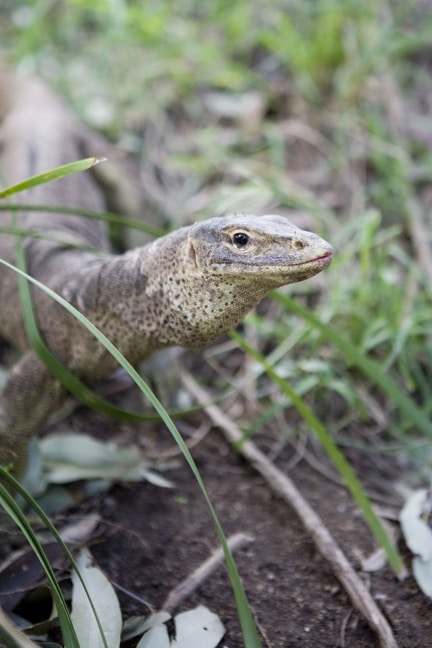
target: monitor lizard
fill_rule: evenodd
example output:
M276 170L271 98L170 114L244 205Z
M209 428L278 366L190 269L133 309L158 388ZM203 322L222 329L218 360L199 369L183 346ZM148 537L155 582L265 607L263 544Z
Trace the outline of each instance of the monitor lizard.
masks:
M117 255L111 252L107 228L103 221L61 213L22 212L18 215L20 227L58 238L60 242L30 237L23 238L28 273L54 290L78 309L112 341L131 363L136 363L158 349L170 346L197 347L207 345L236 325L272 289L309 278L326 268L332 260L332 247L316 234L299 229L282 216L236 214L213 218L180 228L144 246ZM88 151L95 139L79 122L56 94L39 81L3 72L0 76L0 166L2 184L11 184L46 170L101 151ZM65 388L49 371L30 346L23 321L16 273L0 265L0 337L17 348L22 354L12 369L0 398L0 463L20 465L24 460L26 446L30 435L37 433L65 396ZM40 331L48 347L65 366L87 385L94 385L116 368L116 362L108 352L75 318L36 287L32 292L33 304ZM85 172L36 187L18 197L23 204L61 205L98 210L105 208L103 192L91 172ZM0 258L15 264L14 235L0 233ZM1 211L0 225L11 226L11 212ZM97 251L78 249L76 244L94 247Z

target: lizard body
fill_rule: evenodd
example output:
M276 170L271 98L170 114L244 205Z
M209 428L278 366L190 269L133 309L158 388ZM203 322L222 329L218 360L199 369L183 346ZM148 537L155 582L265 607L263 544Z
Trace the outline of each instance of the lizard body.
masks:
M58 237L62 242L26 237L23 241L29 274L46 284L75 306L107 336L133 364L159 349L175 345L190 347L207 345L237 324L271 289L311 277L329 265L332 254L331 246L315 234L298 229L283 217L239 215L212 218L180 229L139 248L117 255L111 253L105 225L100 221L72 215L34 212L19 213L19 227ZM87 150L94 140L56 96L42 84L10 75L0 76L3 97L0 101L0 167L3 182L10 184L59 165L101 152ZM15 272L0 266L0 336L19 349L23 354L12 370L0 399L0 463L21 462L29 436L39 430L51 412L59 406L65 394L64 388L49 372L29 345L23 322ZM115 369L115 360L77 320L40 290L32 289L33 303L42 336L50 350L83 382L92 385ZM104 197L91 172L85 172L37 187L17 197L24 204L51 204L104 210ZM0 234L0 257L15 264L14 235ZM4 210L0 215L0 225L11 226L11 214ZM98 248L97 253L71 247L68 242Z

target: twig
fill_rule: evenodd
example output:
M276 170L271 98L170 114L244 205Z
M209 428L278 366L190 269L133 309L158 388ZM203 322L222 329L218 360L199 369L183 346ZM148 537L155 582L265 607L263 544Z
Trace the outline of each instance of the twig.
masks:
M367 589L357 575L345 555L339 547L319 517L299 491L291 479L274 466L256 446L253 442L244 440L241 431L236 424L215 405L208 405L208 395L195 381L190 374L184 372L183 377L185 385L194 396L202 405L214 424L220 427L228 441L233 444L238 444L241 453L266 480L275 492L291 505L301 520L305 528L311 536L320 554L330 563L335 574L347 593L355 609L359 611L379 637L382 648L398 648L392 630Z
M224 557L222 548L217 548L207 560L206 560L185 579L170 591L161 609L172 614L174 610L178 607L183 600L188 598L204 581L208 579L211 575L223 561ZM241 548L253 541L252 537L243 533L238 533L231 536L227 539L228 546L231 552Z

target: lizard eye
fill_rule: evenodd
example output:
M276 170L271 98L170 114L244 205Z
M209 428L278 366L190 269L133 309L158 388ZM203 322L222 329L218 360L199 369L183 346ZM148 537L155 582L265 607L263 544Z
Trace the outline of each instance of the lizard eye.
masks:
M240 249L246 247L249 242L250 238L249 235L243 232L236 232L233 236L232 240L235 246Z

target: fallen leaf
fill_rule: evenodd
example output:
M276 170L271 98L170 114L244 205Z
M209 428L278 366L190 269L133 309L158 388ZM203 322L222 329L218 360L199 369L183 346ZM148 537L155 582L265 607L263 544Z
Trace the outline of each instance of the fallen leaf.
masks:
M425 489L419 489L412 494L406 502L401 511L399 518L402 531L407 545L413 553L425 560L432 560L432 531L427 522L427 518L431 511L432 502L431 497L431 492Z
M75 569L72 576L73 589L72 596L72 609L71 618L81 647L87 646L93 648L118 648L120 644L120 638L122 626L122 618L119 603L113 587L100 569L94 565L93 559L88 549L82 549L77 560L77 569L87 589L87 593ZM95 614L96 614L100 624L99 628ZM105 639L105 643L100 632L102 631ZM94 611L91 606L90 599L94 607Z
M225 629L218 616L213 613L203 606L199 606L194 609L179 614L174 617L175 634L175 638L171 640L165 623L155 625L146 633L136 647L139 648L214 648L219 644L225 633Z
M432 531L428 523L428 520L432 511L432 494L430 490L423 489L419 489L410 496L400 513L400 525L407 545L416 556L413 560L413 575L418 585L425 595L432 598Z
M151 470L151 462L142 458L135 448L119 448L115 443L99 441L85 434L70 434L52 434L39 442L45 474L48 481L52 483L66 483L79 480L100 479L115 481L137 481L148 480L160 486L168 487L172 486L171 482Z

